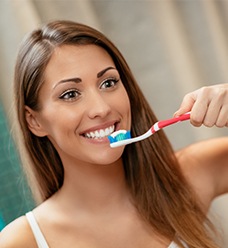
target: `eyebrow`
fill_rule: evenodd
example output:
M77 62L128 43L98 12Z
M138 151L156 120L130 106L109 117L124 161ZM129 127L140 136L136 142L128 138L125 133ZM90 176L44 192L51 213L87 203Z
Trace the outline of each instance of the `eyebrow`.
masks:
M101 71L97 74L97 78L99 78L104 75L106 71L114 69L115 71L116 69L116 68L109 66L111 67L108 67Z
M81 79L76 77L77 78L72 78L64 79L59 81L54 85L53 89L55 89L59 84L69 82L80 83L82 80Z
M59 84L69 82L79 83L82 82L82 79L77 77L75 78L70 78L61 80L55 84L55 87L54 85L53 89L57 87ZM116 70L116 68L114 67L110 67L112 66L108 67L97 73L97 78L99 78L103 76L108 70L114 70L112 69Z

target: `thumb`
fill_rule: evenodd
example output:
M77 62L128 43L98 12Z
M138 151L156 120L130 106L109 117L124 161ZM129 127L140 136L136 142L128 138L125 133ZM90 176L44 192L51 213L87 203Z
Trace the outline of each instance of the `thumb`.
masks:
M174 113L174 117L176 117L184 114L190 111L191 111L192 108L195 102L195 100L194 93L190 93L186 95L184 96L186 97L184 97L182 102L178 110Z

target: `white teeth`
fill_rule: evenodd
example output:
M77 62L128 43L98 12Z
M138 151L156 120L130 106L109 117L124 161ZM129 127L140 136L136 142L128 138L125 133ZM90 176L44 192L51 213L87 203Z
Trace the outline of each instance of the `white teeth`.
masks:
M91 138L96 139L103 138L110 135L110 134L114 132L115 126L113 125L109 127L104 129L97 130L93 132L85 133L84 137L85 136L87 138Z

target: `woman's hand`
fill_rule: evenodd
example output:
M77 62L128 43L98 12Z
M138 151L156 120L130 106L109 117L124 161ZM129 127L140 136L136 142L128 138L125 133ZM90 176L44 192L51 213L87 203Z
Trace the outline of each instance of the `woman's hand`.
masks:
M191 111L191 122L193 125L198 127L202 125L209 127L215 126L220 127L228 127L228 84L219 84L214 86L203 87L186 95L185 96L178 111L175 112L174 116L178 116L190 111Z
M215 197L228 192L228 137L222 137L224 138L212 139L196 143L181 150L177 154L180 164L183 165L183 170L186 174L186 177L199 195L205 207L209 207L210 203ZM178 111L173 116L178 116L190 111L191 111L190 121L195 126L199 126L204 125L208 127L216 126L219 127L228 127L228 84L220 84L212 86L203 87L184 96L183 100Z

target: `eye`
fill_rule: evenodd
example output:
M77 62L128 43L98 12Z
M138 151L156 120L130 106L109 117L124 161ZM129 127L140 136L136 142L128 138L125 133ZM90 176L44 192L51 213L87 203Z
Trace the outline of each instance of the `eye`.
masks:
M107 78L109 79L105 79L101 84L100 88L102 89L106 89L115 87L115 86L119 81L119 79L115 78Z
M73 89L69 89L71 90L68 90L62 93L59 97L61 99L68 101L72 101L77 99L80 95L80 94L77 90Z

